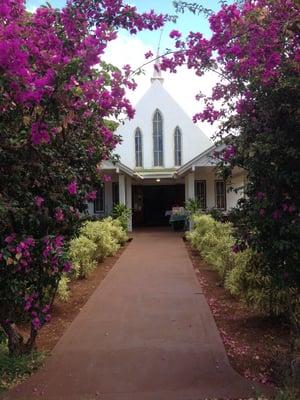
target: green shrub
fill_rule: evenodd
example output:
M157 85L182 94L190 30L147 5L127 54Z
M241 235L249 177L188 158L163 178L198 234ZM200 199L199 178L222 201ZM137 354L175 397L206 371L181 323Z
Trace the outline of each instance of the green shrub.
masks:
M203 258L219 273L222 280L225 280L226 275L231 268L233 268L235 260L235 254L231 251L235 241L232 234L232 228L231 224L222 224L217 222L210 215L197 215L193 217L194 226L194 230L187 234L187 238L191 241L193 247L200 252Z
M197 215L193 215L194 229L186 235L193 247L201 254L202 258L218 272L226 290L232 294L239 297L254 308L269 314L278 315L285 313L288 307L292 307L296 310L299 310L299 306L296 300L296 289L290 288L287 290L281 282L275 282L271 274L266 274L262 272L266 268L261 268L263 261L261 256L252 250L248 249L234 253L232 249L236 241L234 237L234 233L232 224L218 222L208 215ZM295 311L293 315L299 319L299 311Z
M249 305L256 309L272 315L280 315L286 312L288 306L292 306L294 303L293 299L296 299L296 293L293 293L293 289L288 290L280 285L274 283L273 278L271 274L267 275L263 273L260 267L262 261L261 260L260 256L249 249L236 254L236 260L234 268L230 271L226 277L225 284L225 288L232 294L238 296ZM273 290L275 286L277 290Z
M128 238L128 237L126 229L124 229L122 221L119 218L115 219L111 218L113 217L109 217L101 221L104 224L107 231L116 240L118 244L123 245L127 242Z
M224 213L224 212L217 208L213 208L209 210L209 215L215 220L219 222L224 222L222 221L226 220L226 217Z
M73 263L74 268L73 271L73 276L77 278L80 277L82 278L88 276L89 273L95 268L97 263L95 259L95 254L97 249L97 245L91 240L87 236L81 235L77 238L71 240L69 250L69 254Z
M105 257L115 254L118 250L120 246L117 240L117 238L112 236L112 223L106 219L96 221L91 221L84 224L80 230L80 236L83 236L89 239L96 247L95 251L92 258L96 261L103 261Z
M212 218L206 215L199 215L195 214L197 215L193 215L192 219L194 227L194 229L186 234L187 239L190 240L192 245L194 249L198 250L200 253L202 250L201 246L202 244L202 240L205 234L213 230L213 229L215 222Z
M115 255L118 250L128 239L127 233L122 225L122 221L109 217L104 219L95 221L88 221L83 224L79 232L79 237L74 239L70 242L69 253L74 266L73 277L78 278L78 277L83 278L88 276L96 266L98 261L103 261L104 257ZM68 282L64 279L60 281L59 292L60 298L68 300Z
M60 279L57 291L57 295L60 300L64 302L66 302L69 300L70 294L69 285L70 279L66 274L62 275L61 279Z
M131 216L132 212L132 210L128 208L125 204L120 203L115 205L112 212L112 217L115 219L119 220L123 229L126 231L128 230L128 226L129 220Z
M201 214L204 207L204 204L202 204L201 200L197 199L188 199L185 203L185 209L187 213L189 219L191 219L193 215Z

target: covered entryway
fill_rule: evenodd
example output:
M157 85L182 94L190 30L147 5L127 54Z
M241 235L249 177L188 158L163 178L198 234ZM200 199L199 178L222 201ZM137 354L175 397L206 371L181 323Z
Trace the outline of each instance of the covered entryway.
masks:
M168 211L172 210L173 207L177 207L184 206L185 198L185 185L181 184L175 185L155 185L133 186L133 224L135 227L140 226L161 226L168 225L169 219Z

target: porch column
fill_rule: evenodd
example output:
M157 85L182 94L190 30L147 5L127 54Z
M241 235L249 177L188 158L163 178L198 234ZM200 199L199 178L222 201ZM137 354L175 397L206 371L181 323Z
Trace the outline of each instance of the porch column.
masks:
M130 177L127 177L126 180L126 205L131 211L132 209L132 181ZM129 220L128 223L128 231L131 232L132 230L132 212Z
M188 185L187 190L188 199L195 199L195 174L196 173L192 172L187 176L187 181Z
M121 174L119 176L119 203L122 204L126 205L126 193L125 180L125 176Z
M188 201L190 199L194 200L195 198L195 174L194 172L190 172L185 178L185 185L186 201ZM192 230L193 228L193 221L191 220L189 220L188 226L189 230Z
M188 200L188 176L189 175L185 176L185 202L189 201Z

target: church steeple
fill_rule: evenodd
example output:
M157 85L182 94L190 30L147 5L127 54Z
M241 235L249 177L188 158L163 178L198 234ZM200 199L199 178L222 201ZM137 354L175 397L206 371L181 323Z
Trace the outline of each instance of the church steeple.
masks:
M160 46L162 37L163 29L162 29L160 33L159 41L158 46L157 52L156 59L154 66L154 70L153 75L151 79L151 83L155 83L153 82L158 81L162 84L163 84L164 80L161 72L159 60L160 58Z
M164 77L163 79L162 75L158 60L155 62L153 75L151 79L151 83L153 83L158 80L162 85L164 81Z

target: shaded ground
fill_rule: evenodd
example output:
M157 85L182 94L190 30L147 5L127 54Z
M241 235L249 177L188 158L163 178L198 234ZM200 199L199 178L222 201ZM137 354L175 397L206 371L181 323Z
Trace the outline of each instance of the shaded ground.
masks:
M98 264L97 268L85 279L81 279L70 282L70 290L71 294L69 299L67 302L63 302L58 299L56 299L53 306L51 323L45 325L38 336L37 347L39 351L51 351L71 323L76 317L95 290L107 275L128 245L127 243L125 246L121 248L115 256L106 258L103 262Z
M209 304L220 332L231 364L235 370L246 377L258 382L275 384L277 383L274 379L276 364L279 355L283 355L288 349L289 327L284 321L266 316L256 311L252 310L236 298L229 294L220 284L220 280L217 273L211 269L191 247L187 241L186 243L187 249L192 260L198 279L202 286L207 300Z
M253 392L253 384L242 378L230 367L223 344L201 288L198 283L189 257L180 234L168 231L148 231L136 233L133 242L122 255L111 272L96 290L55 347L45 366L26 382L12 390L5 398L10 399L34 399L40 397L51 400L67 399L144 400L198 400L208 398L245 398Z

